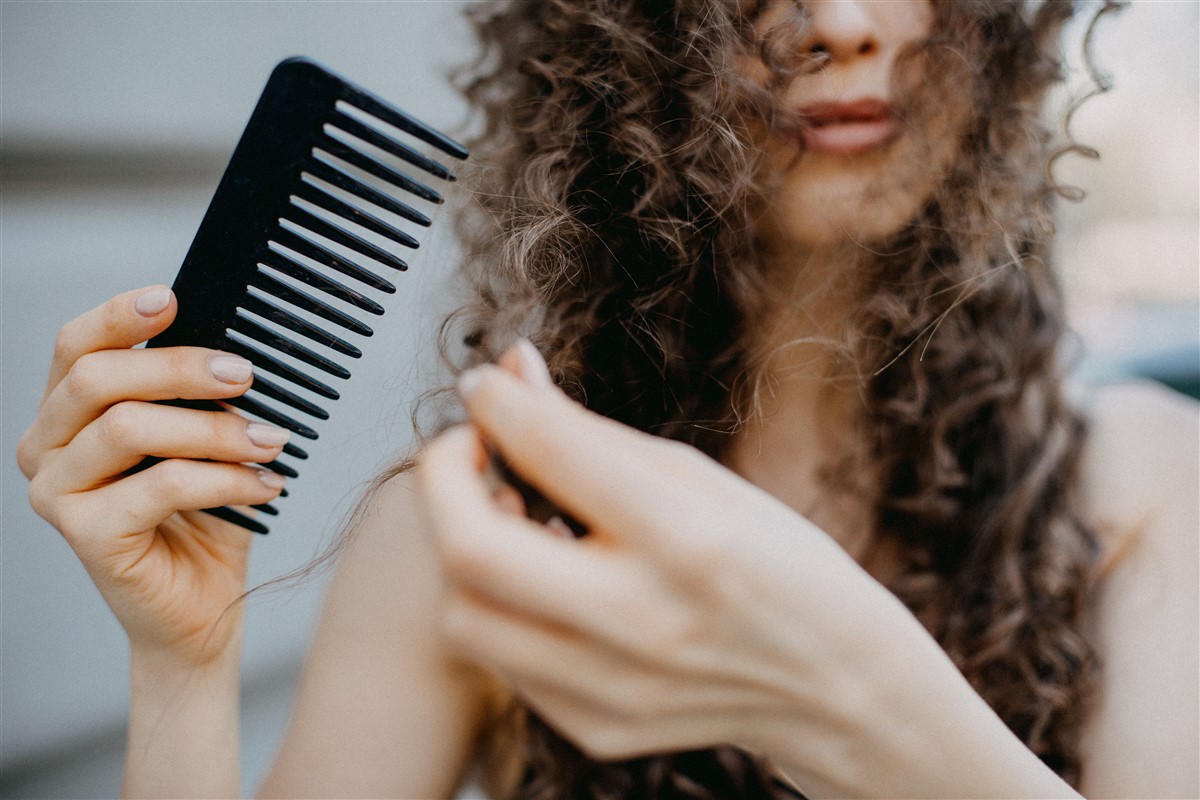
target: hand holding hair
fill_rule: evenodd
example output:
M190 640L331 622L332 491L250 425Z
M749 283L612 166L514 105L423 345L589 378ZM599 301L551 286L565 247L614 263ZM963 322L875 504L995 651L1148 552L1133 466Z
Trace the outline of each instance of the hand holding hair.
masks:
M459 386L472 423L449 430L427 448L419 472L426 513L440 545L450 590L444 622L446 635L459 653L498 672L545 720L595 758L610 759L733 743L786 765L806 793L868 791L873 770L898 794L929 792L931 776L912 771L907 746L970 739L955 730L962 714L985 717L985 746L1007 745L1029 755L969 687L911 614L822 531L787 506L690 447L639 432L587 411L552 386L524 343L502 359L519 378L494 365L466 372ZM488 446L494 447L511 468L590 530L580 541L557 536L495 499L487 478ZM1048 769L1042 777L1057 793L1066 788ZM953 779L962 765L947 765L935 780ZM912 787L896 785L896 775L914 775ZM949 718L934 707L940 702L954 710Z

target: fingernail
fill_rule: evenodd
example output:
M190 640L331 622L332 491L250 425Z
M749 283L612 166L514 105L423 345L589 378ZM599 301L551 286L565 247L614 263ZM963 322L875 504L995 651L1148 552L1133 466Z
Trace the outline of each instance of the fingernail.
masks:
M477 389L483 378L480 369L476 367L467 370L460 374L457 380L456 385L459 396L464 400L470 397Z
M137 312L144 317L153 317L165 310L169 304L171 296L170 290L165 287L156 287L145 292L136 298L134 305Z
M536 385L549 386L554 385L547 366L541 354L531 342L523 338L517 340L513 346L522 364L521 372L523 377L530 383Z
M210 358L210 368L214 377L224 382L231 383L243 383L251 377L253 371L251 363L243 358L231 355L216 355Z
M576 539L574 533L561 516L555 515L546 520L545 527L561 538L573 540Z
M260 481L269 487L275 489L281 489L287 484L287 479L283 476L269 470L257 470Z
M272 448L281 446L287 443L291 437L291 432L286 429L263 423L251 422L246 425L246 436L255 446L266 448Z

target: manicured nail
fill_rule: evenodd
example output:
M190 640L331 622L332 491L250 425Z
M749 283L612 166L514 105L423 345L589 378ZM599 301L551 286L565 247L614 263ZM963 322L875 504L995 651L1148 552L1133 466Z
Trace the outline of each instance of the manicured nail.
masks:
M252 376L253 370L251 363L245 359L235 355L215 355L210 358L210 368L214 377L224 382L231 383L243 383Z
M171 294L170 290L165 287L156 287L145 292L136 298L134 305L137 312L144 317L154 317L166 309L170 302Z
M523 338L517 340L513 346L520 360L522 377L528 382L535 385L548 386L554 385L547 366L541 354L531 342Z
M255 446L266 448L280 447L288 442L291 437L291 432L286 429L263 423L251 422L246 425L246 436Z
M274 489L281 489L287 484L287 479L283 476L269 470L257 470L259 479L267 486Z
M477 367L466 370L458 377L456 385L459 396L464 400L470 397L477 389L483 378L480 368Z

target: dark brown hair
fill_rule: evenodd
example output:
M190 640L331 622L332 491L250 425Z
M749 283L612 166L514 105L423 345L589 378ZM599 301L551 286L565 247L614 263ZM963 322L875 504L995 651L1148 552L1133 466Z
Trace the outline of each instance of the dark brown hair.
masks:
M1063 398L1060 345L1065 331L1060 290L1048 264L1052 198L1064 193L1049 173L1054 157L1080 147L1056 141L1041 121L1048 90L1063 78L1058 42L1072 2L937 2L934 34L908 56L922 85L908 87L913 115L937 113L920 104L952 95L971 114L957 158L918 217L880 247L863 277L864 294L844 345L863 399L858 427L860 450L840 471L851 482L855 464L871 464L869 498L879 539L897 545L905 567L891 587L929 628L972 684L1030 749L1068 780L1078 780L1080 729L1098 666L1082 626L1097 547L1079 512L1076 484L1084 424ZM755 200L768 188L750 127L780 124L774 89L799 68L786 39L753 30L763 3L717 0L506 0L473 11L483 56L460 77L467 96L484 115L474 147L479 204L461 223L470 254L464 270L473 298L446 326L448 355L458 368L491 358L518 334L542 349L560 386L591 409L648 432L688 442L717 458L741 419L752 413L754 377L745 333L765 290L754 233ZM687 797L772 797L779 791L766 764L728 747L609 763L594 762L518 705L499 722L504 748L517 760L516 798ZM773 77L764 86L743 77L737 59L759 58Z

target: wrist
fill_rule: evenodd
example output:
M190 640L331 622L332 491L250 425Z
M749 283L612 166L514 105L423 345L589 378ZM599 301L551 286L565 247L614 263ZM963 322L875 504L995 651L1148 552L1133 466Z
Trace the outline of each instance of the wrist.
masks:
M931 655L924 645L931 644L935 655L959 675L940 648L898 600L880 586L878 593L865 588L855 599L853 612L829 618L830 626L823 638L829 644L820 670L806 670L805 677L779 687L771 715L744 740L750 749L767 758L808 797L906 796L900 785L913 764L907 753L917 734L929 733L912 719L908 706L914 695L924 695L921 704L937 704L941 699L913 683L908 672L922 674L916 663ZM812 664L811 642L799 662ZM922 796L942 796L928 791ZM925 756L938 753L932 747Z
M123 797L207 796L212 797L234 797L240 794L239 757L240 638L202 663L181 656L176 652L148 646L132 647L130 665L131 695Z
M772 724L765 726L755 745L809 796L968 797L1075 797L1079 796L1023 745L964 678L937 643L910 614L902 621L891 618L854 669L841 670L823 691L792 700Z
M164 626L140 629L126 628L132 665L143 671L167 674L184 671L219 672L239 663L244 630L244 609L239 601L227 607L213 622L198 622L183 631L160 629Z
M241 639L240 634L217 646L211 644L200 653L152 644L130 642L130 661L131 679L136 682L140 679L157 682L177 683L185 676L194 676L211 680L231 673L236 674L240 668L241 654Z

